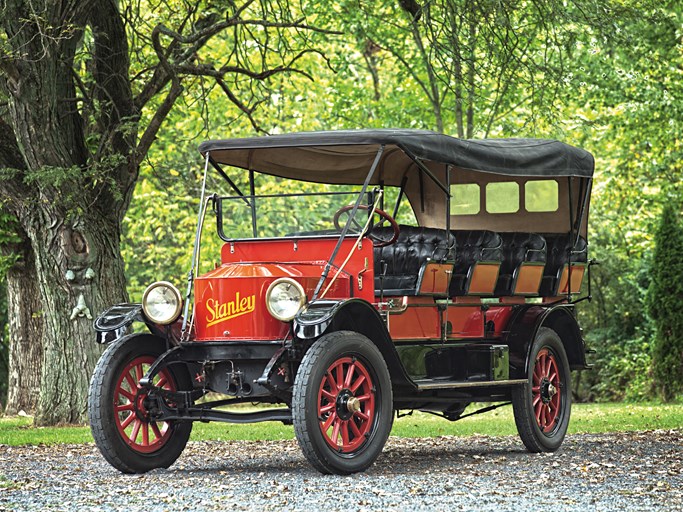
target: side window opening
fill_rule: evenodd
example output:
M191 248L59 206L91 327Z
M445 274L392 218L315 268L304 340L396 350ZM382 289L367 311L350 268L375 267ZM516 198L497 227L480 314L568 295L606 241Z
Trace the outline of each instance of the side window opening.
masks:
M494 182L486 184L486 211L489 213L514 213L520 210L520 200L519 185L514 182Z
M450 188L451 195L450 210L450 215L474 215L479 213L481 209L480 200L480 186L474 182L467 184L453 184Z

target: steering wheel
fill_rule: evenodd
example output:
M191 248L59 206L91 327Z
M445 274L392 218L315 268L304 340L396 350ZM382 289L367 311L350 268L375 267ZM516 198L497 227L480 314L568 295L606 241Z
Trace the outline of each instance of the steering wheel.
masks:
M372 230L368 233L368 237L372 240L375 247L382 247L390 245L397 241L400 231L399 225L391 215L380 209L375 209L374 212L382 219L379 224L382 224L385 220L389 223L393 231L391 238L387 240L373 234ZM348 214L354 207L354 205L346 205L339 209L335 214L333 219L335 228L341 230L346 222L340 223L340 217L344 214ZM360 232L364 226L359 223L354 216L352 220L352 226L354 227ZM357 209L368 211L371 207L367 205L359 204Z

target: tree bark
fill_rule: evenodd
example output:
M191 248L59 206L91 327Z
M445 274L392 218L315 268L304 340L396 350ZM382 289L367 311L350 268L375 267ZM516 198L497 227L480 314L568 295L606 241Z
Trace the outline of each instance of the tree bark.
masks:
M86 418L87 390L91 374L103 348L95 342L95 333L92 327L93 318L112 304L127 302L123 262L120 256L120 236L118 222L93 215L83 215L71 224L53 224L50 210L40 209L28 233L33 243L41 301L50 314L45 315L45 325L41 389L35 421L37 425L53 425L59 423L82 423Z
M127 44L122 23L113 1L64 3L47 0L34 2L29 9L25 3L15 0L6 3L4 28L19 58L0 60L4 68L4 83L13 133L22 158L14 179L3 182L4 195L31 243L37 276L36 285L41 310L45 312L42 336L42 368L40 374L40 391L35 419L35 424L81 423L85 420L89 379L102 350L96 342L92 323L94 316L113 304L127 301L124 272L119 249L119 225L137 175L133 151L136 130L121 131L122 117L130 119L133 101L128 84L120 85L128 78ZM90 15L117 18L93 23L95 79L101 81L97 90L99 150L94 155L86 146L86 125L79 108L74 77L74 57ZM20 297L11 297L15 304L20 304Z
M12 415L22 411L33 414L37 407L41 379L43 351L42 346L43 314L33 252L28 239L24 239L22 243L14 245L13 249L21 255L19 259L8 271L6 277L7 286L9 337L10 341L9 352L9 377L6 413Z

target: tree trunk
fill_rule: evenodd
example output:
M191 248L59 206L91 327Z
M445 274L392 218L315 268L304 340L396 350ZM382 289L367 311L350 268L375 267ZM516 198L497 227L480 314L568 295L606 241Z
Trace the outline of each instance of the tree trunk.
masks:
M20 247L14 248L20 252L21 257L7 273L8 320L9 328L9 377L6 413L12 415L22 410L28 413L36 412L40 387L43 351L42 347L43 323L43 314L33 252L29 240L24 240Z
M86 420L88 384L95 365L102 351L102 346L97 344L92 323L98 314L113 304L126 302L124 267L120 254L120 233L116 219L106 220L100 215L84 214L69 225L51 222L55 217L48 209L41 207L27 232L32 241L35 257L41 301L45 308L52 313L45 315L43 339L43 361L41 377L41 389L35 421L36 425L52 425L60 423L82 423Z

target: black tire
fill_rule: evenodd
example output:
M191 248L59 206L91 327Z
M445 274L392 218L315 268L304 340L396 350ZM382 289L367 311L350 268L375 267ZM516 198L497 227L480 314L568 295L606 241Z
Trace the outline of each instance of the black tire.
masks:
M292 413L296 437L306 458L319 471L326 474L346 475L366 470L377 459L385 444L393 424L393 399L391 382L386 364L378 348L366 337L351 331L339 331L321 336L305 354L297 373L293 390ZM339 380L341 389L334 390L334 386Z
M512 398L515 421L519 435L527 449L532 452L549 452L556 451L562 443L566 434L570 418L571 406L571 383L570 368L564 347L558 335L554 330L541 327L538 332L531 348L527 383L514 389Z
M145 419L143 410L134 404L141 404L144 399L132 384L137 382L135 376L165 351L164 340L151 335L135 334L118 339L109 346L98 362L91 380L88 400L90 425L95 442L105 459L114 467L124 473L143 473L156 468L167 468L180 456L188 440L192 429L192 422L171 421L159 424ZM155 379L155 384L169 389L189 390L193 387L188 373L181 365L174 365L163 370ZM134 395L133 399L123 394ZM117 412L116 407L125 409Z

